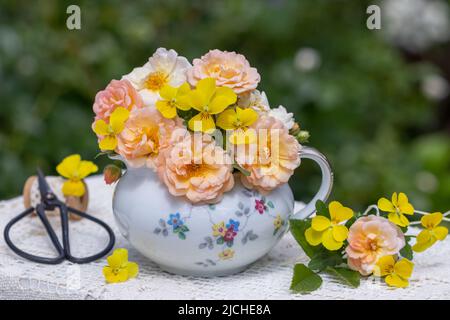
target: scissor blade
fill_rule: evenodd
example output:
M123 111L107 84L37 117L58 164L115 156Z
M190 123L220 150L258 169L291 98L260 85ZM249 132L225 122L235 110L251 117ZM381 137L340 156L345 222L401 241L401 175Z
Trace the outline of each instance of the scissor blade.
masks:
M38 184L41 197L41 199L45 199L46 198L48 194L52 194L52 191L47 182L45 178L45 176L40 168L37 168L38 180Z

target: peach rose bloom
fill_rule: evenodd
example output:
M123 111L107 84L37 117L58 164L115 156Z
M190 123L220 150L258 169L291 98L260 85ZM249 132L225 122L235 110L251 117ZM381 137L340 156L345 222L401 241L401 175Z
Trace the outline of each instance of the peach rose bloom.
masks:
M246 150L244 151L237 149L236 153L236 162L245 169L250 172L250 176L241 175L241 180L245 187L257 189L261 193L267 193L281 185L288 182L294 171L300 164L300 160L299 153L301 146L295 138L288 131L282 122L270 116L260 116L258 120L251 126L249 130L253 130L257 137L256 143L245 145Z
M164 118L155 108L146 108L135 110L131 113L129 119L126 121L124 130L118 135L118 144L116 152L122 156L131 167L140 167L145 165L150 168L156 169L156 164L160 153L164 148L168 147L171 136L175 130L181 128L181 121L179 118L171 119Z
M187 73L188 80L191 85L195 86L199 80L206 78L215 78L217 86L225 86L231 88L237 95L255 89L260 81L260 76L258 73L256 68L252 68L247 60L243 55L233 52L221 51L216 49L210 51L199 59L193 59L193 67L188 70Z
M161 156L162 161L158 163L157 170L161 180L166 184L170 193L175 196L182 196L187 198L191 203L215 203L221 200L224 192L231 190L234 185L234 179L232 173L231 159L222 148L216 145L214 139L209 135L205 134L197 135L195 139L187 130L185 135L172 140L172 146L164 151Z
M350 268L366 276L372 273L378 259L384 256L398 254L405 244L405 238L399 227L392 223L386 218L373 215L369 215L358 219L349 229L348 240L349 245L347 246L346 251L348 258L348 264Z
M95 101L93 105L93 110L95 113L95 120L101 119L108 123L111 113L118 107L123 107L130 111L144 107L143 106L143 101L139 94L128 80L112 80L104 90L100 91L96 94Z

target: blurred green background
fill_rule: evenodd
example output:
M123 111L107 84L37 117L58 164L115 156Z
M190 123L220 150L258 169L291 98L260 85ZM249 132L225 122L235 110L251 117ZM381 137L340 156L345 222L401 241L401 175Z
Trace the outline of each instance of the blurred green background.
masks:
M118 79L134 67L143 65L157 47L172 48L190 60L214 48L243 53L263 77L259 88L267 93L271 106L284 105L294 113L302 128L311 132L310 145L319 149L329 157L335 172L335 186L332 197L358 209L396 191L406 191L416 207L425 210L448 210L450 206L450 106L448 95L450 48L448 40L448 1L407 0L415 5L417 16L408 18L410 8L405 0L403 9L393 2L338 0L194 1L40 1L33 5L28 1L0 0L0 200L18 195L27 176L34 174L38 165L49 174L55 174L55 166L65 155L79 152L84 158L91 159L98 153L96 139L91 130L93 100L96 92L104 88L111 79ZM297 199L306 200L316 191L319 183L318 169L306 160L291 181ZM366 29L366 9L369 4L382 4L382 30ZM81 9L81 30L67 30L66 25L68 4L78 4ZM425 9L437 16L430 21L422 18ZM425 1L437 6L433 9L420 7ZM105 160L97 159L101 167Z

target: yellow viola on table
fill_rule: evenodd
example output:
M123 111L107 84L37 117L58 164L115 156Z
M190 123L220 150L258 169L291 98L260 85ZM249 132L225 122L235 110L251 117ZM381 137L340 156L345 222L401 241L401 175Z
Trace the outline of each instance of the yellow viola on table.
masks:
M411 261L405 258L396 261L393 256L387 255L389 256L384 256L379 259L378 260L374 269L374 275L381 277L385 277L385 281L388 285L393 287L404 288L408 286L409 282L408 280L411 276L413 271L414 265Z
M385 198L380 198L378 202L378 207L379 209L388 213L388 219L392 222L402 227L405 227L409 225L409 221L405 214L410 216L414 214L414 207L410 204L407 196L403 193L398 193L394 192L391 197L391 201Z
M337 201L334 201L330 203L328 208L330 217L319 215L312 218L311 227L306 230L305 235L307 242L313 246L321 244L328 250L333 251L340 249L343 245L348 235L348 228L343 223L352 218L354 214L352 209L345 207Z
M137 263L128 261L128 250L123 248L119 248L114 250L113 254L107 257L108 266L103 267L103 274L107 283L113 283L124 282L128 280L137 276L139 272L139 267Z
M416 244L411 248L416 252L422 252L434 245L438 241L442 241L448 236L448 230L445 226L439 226L443 219L443 213L438 212L427 215L424 215L421 219L421 225L425 228L418 234Z
M93 173L98 172L98 167L94 163L90 161L82 160L80 154L76 154L66 157L56 168L57 172L63 177L67 179L64 183L62 187L62 191L65 196L71 196L80 197L84 195L86 191L85 185L83 179Z

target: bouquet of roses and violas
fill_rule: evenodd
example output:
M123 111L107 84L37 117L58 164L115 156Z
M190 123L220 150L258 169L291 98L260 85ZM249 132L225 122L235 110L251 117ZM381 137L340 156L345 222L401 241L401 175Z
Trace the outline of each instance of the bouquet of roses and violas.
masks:
M223 194L232 189L236 179L240 179L245 186L263 192L268 192L287 182L300 163L299 152L301 147L300 143L308 139L309 133L302 130L283 106L270 109L265 93L256 90L261 77L243 55L232 52L213 50L191 63L173 50L159 48L142 67L136 68L120 80L112 80L105 89L97 93L93 107L95 118L92 127L97 136L102 153L117 155L129 166L140 167L144 166L154 170L172 195L184 198L192 203L212 203L220 201ZM120 178L120 169L111 165L105 169L105 179L109 184Z

